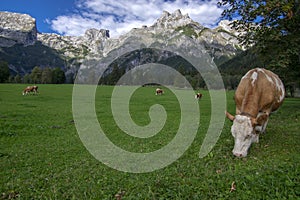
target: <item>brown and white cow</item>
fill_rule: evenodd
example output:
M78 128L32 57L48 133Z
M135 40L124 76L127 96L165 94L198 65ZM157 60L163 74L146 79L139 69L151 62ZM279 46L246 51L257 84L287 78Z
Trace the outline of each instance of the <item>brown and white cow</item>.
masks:
M198 100L202 98L202 94L201 93L197 93L195 96L195 99L199 99Z
M162 95L164 92L162 89L158 88L156 90L156 95Z
M38 92L38 86L27 86L23 91L22 95L23 93L23 95L27 95L31 93L32 92L35 94L39 93Z
M233 136L235 140L234 150L232 151L235 156L242 157L247 156L248 150L253 142L258 142L259 138L259 133L264 133L267 125L270 114L278 109L283 102L285 95L284 85L277 75L268 70L260 68L256 68L247 72L242 78L235 93L234 97L236 105L236 115L234 116L230 114L226 111L226 115L233 123L231 130Z

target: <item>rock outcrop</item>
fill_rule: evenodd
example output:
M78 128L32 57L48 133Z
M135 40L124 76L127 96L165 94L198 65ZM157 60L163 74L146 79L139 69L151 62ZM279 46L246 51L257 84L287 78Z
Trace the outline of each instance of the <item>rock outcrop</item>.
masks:
M13 13L9 12L0 12L0 47L10 47L16 44L23 44L24 46L31 45L35 43L37 39L37 35L36 20L30 16L26 14Z
M38 34L38 41L42 42L42 44L43 44L61 52L66 58L84 58L87 54L91 53L95 53L96 54L104 48L104 43L109 37L109 31L104 29L99 30L97 29L88 29L83 36L63 36L56 34L49 34L41 33L43 34Z

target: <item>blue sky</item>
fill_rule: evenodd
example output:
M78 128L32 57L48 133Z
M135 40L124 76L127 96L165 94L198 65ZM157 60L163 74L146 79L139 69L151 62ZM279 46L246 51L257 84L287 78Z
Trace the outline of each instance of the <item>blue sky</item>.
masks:
M152 25L161 15L164 10L171 13L180 8L183 14L188 14L194 20L205 26L212 27L218 22L222 9L217 6L217 0L144 0L121 0L117 1L101 0L0 0L0 11L6 11L15 12L28 14L36 19L38 31L44 33L57 33L63 35L83 35L85 31L90 28L105 29L110 29L110 36L117 36L129 31L130 29L144 25Z

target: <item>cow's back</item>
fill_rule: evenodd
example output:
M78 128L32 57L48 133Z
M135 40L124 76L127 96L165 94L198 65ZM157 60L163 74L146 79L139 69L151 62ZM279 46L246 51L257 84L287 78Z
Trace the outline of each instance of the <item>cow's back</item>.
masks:
M268 70L259 68L256 68L249 71L241 80L235 94L235 100L237 108L236 113L237 114L243 113L247 113L256 117L258 113L262 111L265 112L272 112L278 109L282 103L285 95L284 87L282 82L277 75L272 72Z

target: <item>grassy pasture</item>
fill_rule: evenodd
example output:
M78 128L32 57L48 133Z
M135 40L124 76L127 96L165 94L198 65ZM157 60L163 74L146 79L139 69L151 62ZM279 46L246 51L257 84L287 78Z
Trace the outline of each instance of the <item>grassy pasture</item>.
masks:
M200 125L197 136L192 144L182 157L167 167L150 173L137 174L121 172L110 168L95 159L84 147L78 135L73 121L72 110L72 85L39 85L40 95L22 96L21 92L25 85L9 84L0 84L0 199L18 198L23 199L116 199L115 195L121 190L126 192L122 199L300 199L300 122L300 99L288 98L278 112L271 116L267 129L267 134L260 136L260 143L252 145L248 157L240 159L232 156L233 140L230 131L231 122L227 119L220 138L210 154L203 159L199 159L198 155L210 118L210 101L208 91L203 91L204 96L199 102L201 112ZM148 139L139 139L128 136L121 131L113 121L110 105L110 98L113 87L101 86L97 89L96 98L96 112L102 128L110 139L117 145L134 152L150 152L160 148L165 145L174 137L180 121L178 100L168 90L164 96L154 96L154 88L150 87L140 88L133 94L130 104L130 111L133 119L137 124L145 125L149 122L148 110L151 105L159 103L165 107L168 117L166 125L158 135ZM229 112L234 113L233 92L227 92L227 104ZM236 191L229 192L233 180L236 184Z

